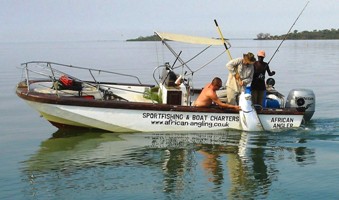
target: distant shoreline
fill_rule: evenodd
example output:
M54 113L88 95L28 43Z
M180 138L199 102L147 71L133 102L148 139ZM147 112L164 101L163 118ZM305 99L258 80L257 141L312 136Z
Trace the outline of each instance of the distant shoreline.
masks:
M282 39L291 40L335 40L339 39L339 29L335 29L331 28L333 29L316 30L310 31L306 31L298 32L298 30L295 30L287 35L287 37L286 38L286 34L272 36L271 34L267 33L261 33L257 34L257 38L232 38L235 40L265 40L284 40ZM161 40L158 36L154 35L150 36L141 36L137 38L132 39L128 39L125 41L159 41Z

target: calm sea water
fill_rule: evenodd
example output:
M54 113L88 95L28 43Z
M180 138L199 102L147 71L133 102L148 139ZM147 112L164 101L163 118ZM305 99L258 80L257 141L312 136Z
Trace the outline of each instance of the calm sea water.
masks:
M17 67L23 62L35 60L43 60L88 67L94 67L138 75L144 83L153 83L152 72L156 66L166 61L173 62L173 58L162 46L152 42L59 42L37 43L0 43L1 82L0 127L0 199L339 199L339 107L338 103L339 95L338 75L339 61L339 41L286 41L271 62L271 69L276 71L276 89L286 95L293 88L310 88L316 93L316 112L311 122L299 129L274 133L265 132L249 133L234 131L207 133L143 133L127 134L100 132L60 132L46 121L14 94L15 84L21 80L22 74ZM267 52L267 61L272 55L280 41L266 41L236 40L232 42L231 55L237 57L249 51L255 52L262 48ZM226 54L196 73L194 77L194 87L201 87L215 76L221 77L225 80L227 73L225 65L228 59ZM216 54L222 52L222 47L214 47L189 65L193 70L197 70ZM176 51L183 50L182 57L187 60L203 48L188 45L174 44Z

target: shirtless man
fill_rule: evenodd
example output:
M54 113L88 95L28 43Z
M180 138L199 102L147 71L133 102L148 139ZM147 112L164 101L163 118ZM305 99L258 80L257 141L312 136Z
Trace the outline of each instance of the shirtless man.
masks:
M240 110L240 107L236 105L226 104L222 102L221 101L218 97L216 93L216 89L217 90L222 86L222 82L220 78L218 77L216 77L212 80L213 81L205 86L200 94L194 104L194 106L199 107L207 107L211 105L212 103L213 102L219 106L223 108L227 108L234 109L238 111Z

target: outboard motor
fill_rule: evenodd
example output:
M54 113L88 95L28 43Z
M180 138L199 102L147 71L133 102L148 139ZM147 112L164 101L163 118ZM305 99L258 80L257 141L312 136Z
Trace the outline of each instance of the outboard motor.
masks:
M285 106L287 108L298 108L304 110L305 110L304 119L305 121L309 121L312 117L315 111L315 95L313 91L309 89L293 89L289 92Z

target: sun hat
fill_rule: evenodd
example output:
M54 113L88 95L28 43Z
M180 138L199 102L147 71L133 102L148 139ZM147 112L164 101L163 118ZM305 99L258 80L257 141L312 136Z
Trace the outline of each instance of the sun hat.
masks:
M243 54L244 59L245 59L251 63L254 63L256 60L255 55L254 57L253 53L249 52L247 54Z
M260 57L265 57L265 51L261 50L259 52L258 50L257 56Z

